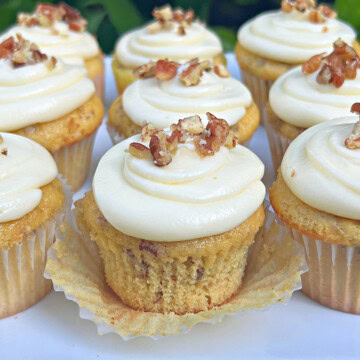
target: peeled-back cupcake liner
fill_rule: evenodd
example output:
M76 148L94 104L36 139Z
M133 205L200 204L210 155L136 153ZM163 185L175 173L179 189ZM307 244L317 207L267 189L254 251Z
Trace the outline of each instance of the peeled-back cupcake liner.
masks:
M72 199L71 189L62 182L65 195L65 201L61 210L52 219L47 221L39 227L26 236L20 244L15 245L8 249L0 249L0 319L16 314L32 306L46 296L52 290L52 284L50 280L43 278L47 257L47 251L55 241L55 231L62 223L65 217L66 212L70 210Z
M73 213L68 215L61 231L57 231L57 239L54 245L49 249L45 276L52 279L55 291L63 291L66 298L77 303L80 309L80 317L95 322L100 335L113 332L118 334L125 340L140 336L149 336L156 339L162 336L179 334L188 332L193 326L201 322L219 322L226 315L240 314L245 311L266 308L275 303L288 301L294 291L300 289L301 285L300 277L306 269L304 250L296 241L292 240L289 234L283 227L276 223L274 214L266 209L266 220L265 224L258 233L254 242L249 251L247 264L241 288L227 303L207 311L178 315L174 313L158 313L137 311L123 304L120 299L106 283L103 265L96 243L92 241L87 234L81 234L77 228Z
M266 108L264 108L263 113L263 121L265 129L267 134L273 165L275 172L280 167L283 157L285 153L291 142L291 140L281 134L281 132L272 125L269 120Z
M52 153L58 168L59 172L75 193L85 182L89 172L92 153L97 130L89 136L70 146L60 148L60 149Z
M263 114L263 110L265 107L268 100L268 95L271 87L274 81L267 80L259 77L245 70L241 69L242 79L244 83L250 91L252 95L254 101L260 110L260 114Z
M293 238L304 246L307 263L310 271L302 275L302 292L315 301L327 307L344 312L360 315L360 247L353 247L331 244L324 241L306 236L293 228L288 228Z

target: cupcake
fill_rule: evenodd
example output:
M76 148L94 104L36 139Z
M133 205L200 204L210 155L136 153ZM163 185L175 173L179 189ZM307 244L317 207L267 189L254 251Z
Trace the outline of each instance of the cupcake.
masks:
M264 220L263 202L266 189L261 181L264 171L263 163L249 149L237 144L227 122L207 112L208 123L205 129L198 115L183 119L171 127L171 131L157 131L148 124L141 133L122 142L108 151L100 161L93 180L93 189L75 204L77 221L80 230L98 244L103 263L107 282L123 303L133 309L148 312L185 314L207 310L225 303L239 290L247 259L248 250Z
M93 36L86 31L87 21L83 18L77 10L64 3L57 5L44 4L37 5L35 12L31 14L23 13L18 13L17 25L13 26L0 37L0 42L19 33L25 38L39 46L41 51L51 56L62 59L66 64L85 66L88 72L88 76L93 80L96 88L97 95L102 99L104 94L104 71L103 56L97 42Z
M118 41L115 48L114 59L112 65L119 94L121 94L128 85L135 80L135 78L132 71L140 66L145 64L152 60L165 59L165 58L182 63L186 62L196 57L202 60L213 60L214 64L226 64L226 60L223 54L222 46L218 37L206 28L204 24L194 20L195 13L192 10L184 11L180 9L174 10L168 5L153 11L154 22L147 25L124 34Z
M304 245L310 271L302 276L302 291L312 299L328 307L349 313L360 314L360 196L360 123L357 117L348 116L325 122L307 129L292 142L285 153L277 179L269 191L272 207L289 230L293 238ZM360 111L360 104L355 104L353 110Z
M87 78L87 70L83 67L68 65L57 59L43 54L36 45L24 39L19 34L15 37L11 37L0 44L0 131L15 133L29 138L39 143L52 153L54 157L60 172L74 191L81 187L87 176L96 132L101 123L103 116L103 107L102 102L96 94L93 82Z
M316 54L330 52L334 41L341 37L346 42L353 45L356 51L359 51L359 44L355 41L356 33L350 26L336 19L336 13L324 4L317 7L314 0L283 0L281 4L281 10L269 12L260 15L244 24L238 31L238 41L235 49L235 53L243 75L243 80L253 94L255 101L261 110L265 107L270 87L275 80L293 67L303 63Z
M354 49L339 39L333 44L334 48L333 52L327 56L323 54L316 55L301 66L291 70L276 80L270 90L268 103L266 107L264 122L266 128L275 169L279 168L283 156L291 141L306 129L312 126L336 117L349 115L351 106L360 97L360 76L357 71L360 66L360 59Z
M0 133L0 186L1 190L0 201L0 319L14 314L26 309L42 299L52 288L51 281L44 279L43 275L45 267L47 250L53 242L55 230L59 225L64 215L65 201L65 193L60 180L56 178L58 173L56 165L53 159L46 149L33 141L11 133Z
M225 118L240 143L248 142L258 126L260 117L258 109L254 102L248 89L239 81L230 77L230 72L222 65L211 66L210 61L206 60L200 62L195 58L189 63L182 66L178 63L166 60L160 60L143 65L137 71L137 76L141 78L129 85L121 96L116 99L109 111L109 132L114 143L118 143L122 139L141 133L143 123L152 123L156 129L168 128L180 118L189 116L196 113L205 118L205 112L210 111L218 117Z

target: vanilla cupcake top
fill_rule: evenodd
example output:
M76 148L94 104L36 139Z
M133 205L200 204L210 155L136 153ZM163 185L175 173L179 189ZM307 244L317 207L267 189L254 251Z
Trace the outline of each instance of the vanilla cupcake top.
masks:
M18 219L27 214L37 207L41 200L42 194L41 187L47 185L55 179L58 173L55 161L47 150L37 143L24 137L9 133L0 133L0 223L6 222Z
M128 86L123 94L123 109L135 124L142 126L146 122L152 123L157 129L167 128L179 119L197 113L205 119L206 112L210 111L219 117L226 118L230 126L236 124L245 114L247 107L251 105L252 99L250 92L240 81L230 78L230 74L225 67L221 65L211 66L210 61L205 60L200 62L196 59L184 65L166 60L148 63L134 71L141 78Z
M19 33L25 38L37 44L43 53L62 59L65 63L81 65L84 64L84 60L97 56L99 53L99 47L96 40L92 35L85 31L87 24L86 20L82 18L79 12L64 3L59 4L61 5L39 4L33 14L20 13L18 16L18 24L12 27L0 37L0 42L9 37Z
M0 44L0 131L14 131L32 125L57 119L69 113L85 103L95 92L93 82L87 78L87 72L84 67L67 65L60 61L41 53L37 46L24 39L19 34L15 37L11 37Z
M264 173L264 166L257 156L246 148L238 144L225 120L219 119L207 112L209 120L205 129L199 116L194 116L180 120L177 124L173 124L169 131L158 131L151 123L144 127L142 133L126 140L115 146L106 153L100 161L93 180L93 190L96 203L107 221L118 230L128 235L148 240L169 242L193 239L222 233L234 228L251 216L262 205L265 194L265 188L261 180Z
M321 5L317 8L314 0L282 0L282 10L269 12L260 15L249 21L238 30L238 41L245 48L262 57L281 62L292 64L298 64L307 60L312 56L319 53L330 52L334 41L340 37L345 41L351 45L356 39L356 33L350 26L336 19L336 13L325 5Z
M321 211L349 219L360 220L360 123L358 117L348 116L325 122L308 129L300 135L291 143L284 156L281 167L282 175L287 185L296 197L308 205ZM355 110L360 111L360 103Z
M153 60L167 58L179 62L185 62L195 57L202 59L210 59L222 53L222 46L219 38L202 24L198 22L194 22L194 13L191 9L185 12L179 9L173 11L169 5L153 11L153 15L156 21L146 26L127 33L120 38L116 46L115 51L116 56L123 67L134 68Z
M358 69L360 66L360 60L354 49L341 40L337 40L333 45L334 49L332 53L327 56L323 54L316 55L310 59L300 67L295 68L286 73L276 80L270 90L269 97L269 102L274 113L282 120L290 124L303 128L307 128L327 120L346 115L348 115L352 104L358 100L360 96L360 73Z

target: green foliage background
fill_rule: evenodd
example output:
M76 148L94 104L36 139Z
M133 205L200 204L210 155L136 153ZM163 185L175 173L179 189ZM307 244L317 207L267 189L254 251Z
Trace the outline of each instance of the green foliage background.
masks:
M261 12L279 7L280 0L154 0L66 0L68 4L80 10L82 14L89 22L88 28L90 32L96 35L104 52L109 53L113 50L116 39L124 32L145 23L151 19L151 12L154 7L169 3L174 7L179 6L185 9L193 8L198 16L210 26L222 39L225 51L229 51L233 49L236 39L236 31L241 24ZM33 0L0 0L0 32L15 23L17 11L31 12L39 1ZM360 32L360 0L336 0L334 5L331 0L322 2L333 4L339 13L339 17L350 23ZM58 0L51 0L45 2L58 3Z

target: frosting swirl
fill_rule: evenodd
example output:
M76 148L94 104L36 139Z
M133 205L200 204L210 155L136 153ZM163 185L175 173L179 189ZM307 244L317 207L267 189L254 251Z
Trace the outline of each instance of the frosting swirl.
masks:
M296 67L283 75L277 79L270 90L269 97L269 102L273 111L282 120L293 125L303 128L307 128L327 120L343 116L350 115L350 107L359 99L360 93L360 75L358 71L356 78L352 80L347 79L341 87L337 88L332 84L320 84L315 80L320 70L306 76L301 70L301 67Z
M213 72L204 72L198 85L194 86L184 86L177 76L170 80L161 82L153 78L136 81L127 87L123 95L123 107L126 113L136 125L142 126L145 121L153 124L156 128L161 129L168 127L179 119L192 115L195 113L199 114L202 118L206 119L206 112L210 112L220 118L227 119L228 124L231 126L235 124L245 115L246 107L251 106L252 98L250 92L240 81L232 78L222 78L218 76Z
M146 26L127 33L120 38L116 46L115 51L117 58L121 64L126 67L133 68L140 66L152 60L168 58L168 59L180 62L185 62L196 57L200 59L211 59L222 52L222 46L220 41L216 35L210 31L203 25L193 22L190 28L186 29L186 34L182 36L177 34L176 28L172 29L162 29L159 33L153 34L149 33Z
M54 69L50 70L44 62L32 65L14 68L9 60L0 59L0 131L14 131L33 124L51 121L59 118L71 112L83 104L96 92L92 81L87 78L87 72L85 68L77 66L65 65L62 61L58 61Z
M18 32L26 39L38 45L42 52L48 55L61 59L66 63L76 65L83 65L85 60L97 56L99 53L99 47L94 37L89 32L76 32L69 29L69 25L64 22L56 21L53 28L51 28L36 26L29 27L17 25L11 28L0 37L0 42L11 36L15 36Z
M96 203L106 219L118 230L128 235L154 241L181 241L223 233L237 226L251 216L263 202L265 194L265 188L261 180L264 173L264 166L257 156L245 147L239 145L230 150L224 146L211 157L200 158L192 143L181 144L169 165L162 167L158 167L148 160L135 158L127 152L130 143L139 142L141 136L137 135L115 146L106 153L100 161L93 180L93 189Z
M41 187L48 184L54 180L58 173L55 161L47 150L35 142L26 138L14 134L6 133L1 133L2 141L0 149L7 149L7 155L0 155L0 223L6 222L18 219L30 212L40 203L42 195Z
M360 220L360 149L351 150L344 146L345 139L350 135L358 117L350 116L328 121L308 129L300 135L291 143L284 156L281 167L282 176L290 190L301 200L310 206L322 211L335 215L351 219Z
M252 52L269 59L292 64L299 64L307 60L314 55L325 52L331 52L333 42L340 38L349 44L352 44L356 38L356 33L350 26L336 19L327 19L326 23L319 24L310 22L307 13L301 13L294 10L289 13L281 11L273 11L262 14L249 21L240 28L238 32L238 40L241 45ZM327 29L325 33L323 30L325 25Z

